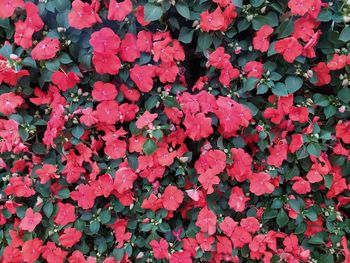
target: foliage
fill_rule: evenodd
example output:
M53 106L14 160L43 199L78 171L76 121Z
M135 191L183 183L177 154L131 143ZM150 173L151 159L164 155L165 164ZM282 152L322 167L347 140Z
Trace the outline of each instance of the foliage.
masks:
M45 0L41 1L0 0L0 179L0 261L5 263L28 262L90 262L288 262L349 262L350 204L350 71L350 5L348 1L294 0L269 1L265 0L178 0L118 1Z

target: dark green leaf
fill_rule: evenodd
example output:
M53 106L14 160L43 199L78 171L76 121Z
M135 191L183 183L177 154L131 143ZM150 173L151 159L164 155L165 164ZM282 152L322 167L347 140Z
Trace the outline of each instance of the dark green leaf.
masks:
M281 208L277 216L276 221L279 227L281 228L283 227L288 223L289 219L289 218L286 212L282 209Z
M148 21L153 21L157 20L162 17L163 12L162 8L160 6L153 3L147 3L144 7L144 19Z
M186 44L191 43L192 41L194 30L186 27L182 27L179 34L179 41L180 41Z
M156 151L157 150L157 146L155 142L151 139L147 139L145 143L143 145L143 151L146 155L150 155Z
M187 3L182 2L178 2L175 7L176 7L177 12L182 16L185 18L190 19L190 11L187 5L185 4Z
M301 78L293 76L288 76L285 81L285 85L289 93L291 94L297 91L302 87L303 81Z

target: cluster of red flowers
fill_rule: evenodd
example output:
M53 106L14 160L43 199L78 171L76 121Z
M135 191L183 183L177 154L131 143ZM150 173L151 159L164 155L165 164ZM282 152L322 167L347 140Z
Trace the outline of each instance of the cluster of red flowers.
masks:
M157 262L188 263L200 260L207 262L350 262L347 236L350 232L350 220L346 211L350 205L350 88L350 71L349 26L340 23L344 6L313 0L290 0L284 3L256 1L244 5L239 1L222 0L204 1L151 1L141 4L132 0L48 1L0 0L0 30L0 179L0 261L6 263L64 262L75 263Z

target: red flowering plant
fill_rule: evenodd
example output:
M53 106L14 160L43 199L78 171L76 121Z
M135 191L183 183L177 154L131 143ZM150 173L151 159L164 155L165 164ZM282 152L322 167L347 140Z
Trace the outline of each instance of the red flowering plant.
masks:
M48 1L0 0L0 263L39 262L60 263L171 262L265 262L350 262L349 241L350 235L350 81L350 6L348 1L304 0L267 1L263 0L143 1L121 0L52 0Z

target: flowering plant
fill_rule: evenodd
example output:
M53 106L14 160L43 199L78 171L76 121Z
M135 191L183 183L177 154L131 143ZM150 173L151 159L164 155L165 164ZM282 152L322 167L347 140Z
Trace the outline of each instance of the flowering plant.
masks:
M350 262L349 240L350 228L349 210L350 206L350 4L346 1L310 0L199 0L150 0L146 1L118 0L0 0L0 211L0 261L4 263L67 262L71 263L160 262L180 263L200 262Z

